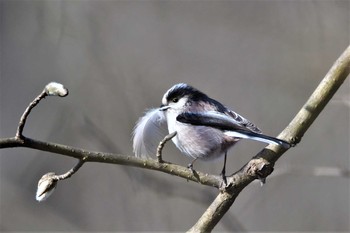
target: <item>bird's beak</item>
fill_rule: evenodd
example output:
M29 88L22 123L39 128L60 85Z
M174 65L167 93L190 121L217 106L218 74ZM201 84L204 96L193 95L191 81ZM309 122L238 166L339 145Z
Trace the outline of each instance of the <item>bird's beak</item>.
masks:
M162 104L159 108L160 111L166 111L169 107L170 109L170 106L164 105Z

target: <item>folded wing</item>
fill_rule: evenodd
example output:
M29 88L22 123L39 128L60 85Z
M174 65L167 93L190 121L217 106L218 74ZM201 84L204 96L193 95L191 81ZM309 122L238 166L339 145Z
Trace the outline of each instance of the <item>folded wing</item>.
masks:
M262 134L260 130L253 124L244 118L240 116L238 117L242 120L238 121L234 118L223 113L218 112L214 111L210 111L206 112L194 112L196 113L189 112L185 112L177 116L177 120L180 122L200 126L206 126L216 128L225 131L225 134L229 136L254 140L259 141L270 144L270 143L285 146L283 147L289 148L290 144L283 140L272 137Z

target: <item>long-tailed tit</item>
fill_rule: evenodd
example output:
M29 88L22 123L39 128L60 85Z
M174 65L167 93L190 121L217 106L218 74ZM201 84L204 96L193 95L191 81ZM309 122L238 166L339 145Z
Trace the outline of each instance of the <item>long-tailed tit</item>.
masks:
M179 83L170 88L164 95L162 99L162 104L159 108L151 109L138 121L133 132L133 148L136 156L142 156L155 155L158 144L169 133L177 132L176 136L171 139L178 149L185 155L193 159L190 168L196 159L209 160L224 156L224 166L221 174L224 178L227 152L231 147L241 139L250 139L270 144L276 144L285 147L291 147L288 142L262 134L259 128L251 122L200 91L184 83Z

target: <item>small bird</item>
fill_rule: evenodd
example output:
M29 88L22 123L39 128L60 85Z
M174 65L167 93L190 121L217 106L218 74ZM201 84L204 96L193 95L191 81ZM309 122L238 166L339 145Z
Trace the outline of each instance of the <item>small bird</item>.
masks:
M155 155L158 144L165 136L176 131L176 135L171 139L177 148L185 155L193 159L189 166L192 170L193 163L198 159L205 160L212 160L224 156L224 165L221 174L225 181L226 160L227 151L241 139L250 139L270 144L280 145L286 148L290 147L289 143L283 140L268 136L261 133L260 129L251 122L235 112L229 109L219 102L209 97L205 94L191 86L184 83L179 83L170 88L163 96L161 106L147 111L144 116L139 119L133 131L133 149L136 156L144 156Z

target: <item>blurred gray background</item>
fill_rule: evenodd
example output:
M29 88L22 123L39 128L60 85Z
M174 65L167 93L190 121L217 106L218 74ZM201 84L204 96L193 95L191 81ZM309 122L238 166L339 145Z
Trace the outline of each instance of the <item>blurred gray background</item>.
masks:
M0 108L1 138L14 136L20 116L31 100L52 80L65 85L71 93L65 98L47 98L31 113L24 131L26 136L92 150L132 155L131 134L134 124L147 108L159 106L163 93L175 83L186 82L205 92L254 122L267 134L275 136L288 124L338 57L349 44L350 7L348 1L99 1L2 1L0 23L1 53ZM75 164L76 160L64 156L22 148L0 150L0 228L1 232L14 231L185 231L192 226L217 195L217 190L162 173L123 166L93 163L84 165L80 171L70 179L59 183L55 193L44 203L35 202L36 185L41 176L50 171L62 174ZM344 176L318 175L313 173L313 169L349 169L349 81L348 79L306 134L300 144L286 153L276 164L276 171L262 188L257 181L250 185L240 195L230 210L216 228L215 232L250 231L349 231L349 178ZM266 145L256 142L242 141L229 152L227 173L233 173ZM164 152L164 159L186 166L190 160L182 156L170 142ZM212 162L196 162L195 169L219 175L223 161Z

